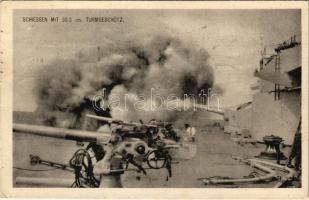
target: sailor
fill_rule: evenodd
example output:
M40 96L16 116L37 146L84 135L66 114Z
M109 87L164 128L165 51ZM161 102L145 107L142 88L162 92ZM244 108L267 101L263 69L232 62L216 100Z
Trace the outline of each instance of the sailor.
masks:
M185 124L185 128L188 135L190 141L191 140L193 142L195 142L195 139L196 129L188 124Z
M169 123L166 127L166 130L168 137L172 139L177 142L181 139L179 138L181 137L177 136L177 134L173 128L174 127L170 124Z
M99 176L100 176L100 183L99 187L102 188L120 188L122 187L121 176L124 172L123 173L122 165L123 165L121 157L114 155L113 151L115 147L111 144L105 146L104 151L105 149L105 154L102 160L98 161L94 166L93 171L94 175ZM113 171L116 170L115 172Z

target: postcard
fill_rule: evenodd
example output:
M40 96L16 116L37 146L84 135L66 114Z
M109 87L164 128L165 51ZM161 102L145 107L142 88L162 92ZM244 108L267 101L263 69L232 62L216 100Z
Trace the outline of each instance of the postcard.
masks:
M205 198L305 199L308 191L308 2L279 2L275 1L257 2L194 2L140 2L132 1L82 2L59 1L7 2L1 2L0 91L1 154L0 189L2 197L122 198L175 198L180 199Z

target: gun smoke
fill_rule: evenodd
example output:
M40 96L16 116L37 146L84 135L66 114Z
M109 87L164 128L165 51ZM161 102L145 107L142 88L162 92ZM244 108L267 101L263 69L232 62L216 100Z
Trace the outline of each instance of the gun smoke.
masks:
M68 60L57 59L41 69L38 73L35 91L38 106L37 110L46 124L59 127L78 128L82 128L82 122L86 113L93 113L104 116L109 116L123 120L136 121L140 119L146 122L151 119L163 120L173 122L178 122L190 119L195 121L199 116L198 112L189 111L185 112L161 110L147 111L137 110L133 109L134 102L129 99L127 103L129 110L122 111L115 109L98 111L93 109L93 97L100 94L105 87L108 96L117 95L123 96L129 94L133 97L138 97L141 93L147 98L151 89L155 89L156 93L164 97L172 94L181 98L184 94L190 94L197 95L202 90L206 91L214 86L214 77L213 70L209 63L209 55L205 50L199 49L193 44L183 41L178 38L166 34L164 35L158 34L137 39L124 38L121 42L109 40L95 48L77 53L74 59ZM107 101L112 100L108 98Z

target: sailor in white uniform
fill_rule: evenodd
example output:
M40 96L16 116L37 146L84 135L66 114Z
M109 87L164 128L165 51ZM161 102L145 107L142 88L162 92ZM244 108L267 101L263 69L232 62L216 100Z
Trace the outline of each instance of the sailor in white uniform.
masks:
M189 141L195 142L196 129L188 124L185 124L185 128L188 135Z

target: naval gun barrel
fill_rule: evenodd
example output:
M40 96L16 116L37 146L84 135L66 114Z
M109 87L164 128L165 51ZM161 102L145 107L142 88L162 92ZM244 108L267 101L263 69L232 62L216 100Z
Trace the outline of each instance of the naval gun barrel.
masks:
M99 116L88 114L86 114L86 117L102 121L105 121L109 123L118 123L128 126L141 126L152 127L156 127L156 125L145 124L134 122L128 122L124 121L111 118Z
M206 105L198 104L194 104L195 107L201 109L205 110L209 112L215 113L220 115L224 115L224 111L223 110L210 108Z
M110 138L110 134L106 132L107 133L90 132L92 131L76 130L72 129L60 128L51 127L35 125L23 124L13 123L13 132L17 132L27 134L31 134L48 137L57 138L68 140L82 141L87 142L106 143L108 142Z

